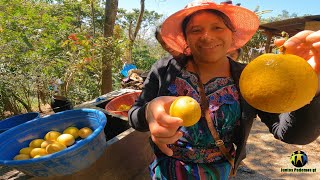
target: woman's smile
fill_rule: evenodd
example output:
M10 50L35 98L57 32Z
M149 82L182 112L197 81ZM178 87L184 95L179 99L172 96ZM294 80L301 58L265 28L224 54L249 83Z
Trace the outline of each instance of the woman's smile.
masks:
M212 51L223 46L222 45L221 43L218 44L211 44L205 45L207 44L203 45L199 45L199 48L205 50L205 51L210 50Z

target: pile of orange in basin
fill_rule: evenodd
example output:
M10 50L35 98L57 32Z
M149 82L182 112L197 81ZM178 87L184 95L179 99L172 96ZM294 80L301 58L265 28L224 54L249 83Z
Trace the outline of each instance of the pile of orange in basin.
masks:
M20 150L18 155L17 155L12 159L17 160L24 160L32 158L36 158L44 156L58 152L67 148L73 145L78 137L83 139L87 137L91 134L92 134L92 129L85 127L79 129L76 127L67 127L62 133L53 130L48 132L43 138L35 139L30 142L28 147L25 147Z

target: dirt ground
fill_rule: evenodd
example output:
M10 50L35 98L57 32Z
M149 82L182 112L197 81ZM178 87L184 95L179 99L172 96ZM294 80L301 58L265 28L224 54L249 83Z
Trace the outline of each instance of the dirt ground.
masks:
M272 134L270 134L267 128L260 120L256 120L253 125L248 141L247 148L247 157L243 162L247 165L239 168L236 177L230 179L235 180L249 179L256 180L281 179L297 179L312 180L319 179L320 175L320 137L312 143L303 146L299 145L293 145L287 144L275 139ZM290 155L296 150L302 150L308 155L308 163L302 169L316 169L316 172L281 172L281 169L290 168L294 169L295 168L290 161ZM6 179L10 180L17 179L22 180L29 179L32 177L27 176L22 173L9 168L0 166L0 179Z
M256 120L253 125L248 141L247 146L247 157L244 161L247 167L239 168L236 179L252 179L256 180L265 179L298 179L313 180L320 179L320 137L313 142L307 145L295 145L287 144L275 139L271 133L269 133L268 128L260 120ZM301 168L306 169L316 169L316 172L281 172L281 169L290 168L294 169L295 168L290 161L290 157L293 152L298 150L302 150L307 154L308 158L308 163Z

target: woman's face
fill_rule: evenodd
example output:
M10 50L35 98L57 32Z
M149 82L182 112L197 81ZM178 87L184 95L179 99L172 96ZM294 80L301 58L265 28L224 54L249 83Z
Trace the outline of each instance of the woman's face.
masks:
M226 54L232 43L232 32L223 22L222 18L212 13L206 12L199 12L192 17L186 27L186 39L189 47L194 58L199 61L206 62L216 62L226 58Z

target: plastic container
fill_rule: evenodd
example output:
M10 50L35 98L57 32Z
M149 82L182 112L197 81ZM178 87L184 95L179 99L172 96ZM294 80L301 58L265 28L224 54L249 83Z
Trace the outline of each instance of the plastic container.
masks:
M51 103L51 107L54 112L59 112L73 109L73 105L72 105L71 101L69 101L66 97L62 96L54 95L52 98Z
M115 114L123 116L128 117L128 111L134 103L136 99L140 96L141 92L130 92L132 93L127 93L119 96L113 99L105 106L105 110L111 113L111 114Z
M0 120L0 134L7 130L19 125L26 122L40 117L40 113L36 112L29 112L31 113L27 113L10 117L3 120Z
M133 69L137 69L137 67L133 64L125 64L123 67L122 71L121 69L121 73L124 77L128 77L128 74L129 70Z
M105 114L98 110L90 109L79 109L75 110L70 110L54 114L27 122L0 134L0 166L9 166L32 176L42 176L46 177L51 176L60 176L74 173L91 165L105 152L106 144L104 129L107 120ZM34 139L39 138L43 138L46 133L51 130L55 130L61 132L69 126L75 126L79 128L85 127L89 127L94 131L91 135L84 139L78 138L73 145L59 152L38 158L25 160L12 160L14 156L18 154L20 149L27 146Z

